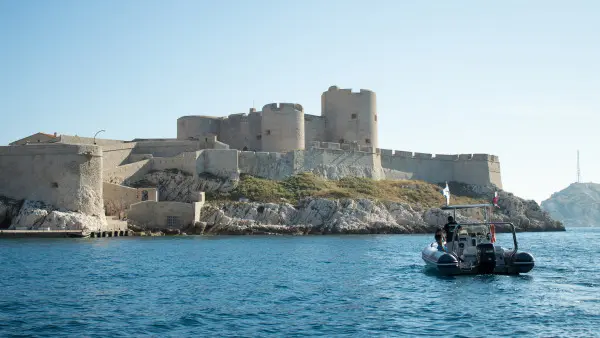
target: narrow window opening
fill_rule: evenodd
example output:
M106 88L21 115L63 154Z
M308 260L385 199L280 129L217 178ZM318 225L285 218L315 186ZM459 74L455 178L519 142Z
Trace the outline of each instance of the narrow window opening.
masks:
M368 139L365 139L366 144L371 144L371 140L367 138Z
M351 119L357 119L357 115L358 114L355 113L351 114Z

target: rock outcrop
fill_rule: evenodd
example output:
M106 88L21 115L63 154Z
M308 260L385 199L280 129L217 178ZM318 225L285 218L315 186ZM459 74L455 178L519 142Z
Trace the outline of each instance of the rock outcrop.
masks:
M280 203L262 203L258 201L240 201L219 202L208 200L201 213L201 224L197 224L193 229L183 230L188 233L221 234L264 234L268 233L293 234L314 234L419 233L430 233L445 224L449 213L437 208L426 208L417 203L405 203L378 201L362 198L349 198L331 199L310 197L301 200L296 206L284 201ZM144 180L132 184L157 187L161 200L185 202L192 202L198 191L205 191L209 197L211 193L217 193L222 197L234 193L239 182L205 175L196 177L176 171L158 171L145 175ZM514 223L520 231L551 231L564 230L562 224L554 220L533 201L524 200L504 191L499 191L499 208L494 209L494 220ZM495 187L482 187L451 183L452 194L480 199L492 197ZM475 221L483 219L481 210L465 210L456 214L459 221ZM500 226L497 231L509 230Z
M552 217L561 221L568 227L587 227L600 225L600 184L590 183L573 183L566 188L553 194L550 198L542 202L541 206L543 210L547 211Z
M366 199L332 199L310 198L302 201L299 205L249 202L231 202L208 205L202 211L201 221L205 223L205 234L259 234L270 233L303 234L381 234L392 233L397 234L430 233L445 223L449 214L438 208L425 208L399 203L374 201ZM507 214L496 212L493 218L498 221L513 222L520 231L541 231L564 230L559 222L553 221L533 206L511 197L505 202ZM464 222L473 222L480 219L480 215L471 211L457 213L458 220ZM508 227L498 227L498 232L509 231Z
M71 211L58 209L50 205L37 201L32 201L28 200L22 201L18 201L2 198L0 201L0 224L3 224L3 229L38 230L83 230L84 232L93 231L100 231L106 227L106 220L104 216L93 216Z

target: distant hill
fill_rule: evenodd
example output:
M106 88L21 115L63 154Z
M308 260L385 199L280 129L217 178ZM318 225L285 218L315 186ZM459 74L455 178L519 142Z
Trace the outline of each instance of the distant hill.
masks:
M600 184L590 183L574 183L564 189L555 193L548 199L541 203L542 209L548 212L553 218L563 222L566 227L581 227L600 226Z

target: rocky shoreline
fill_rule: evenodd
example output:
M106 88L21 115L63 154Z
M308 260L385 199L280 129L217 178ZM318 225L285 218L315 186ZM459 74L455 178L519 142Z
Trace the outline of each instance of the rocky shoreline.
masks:
M359 198L347 197L339 198L311 196L300 198L293 202L283 199L279 202L248 201L247 197L237 201L235 195L247 190L239 189L239 181L217 180L209 177L199 178L173 171L149 173L140 184L157 187L162 200L184 202L189 202L198 191L206 191L210 198L201 211L200 221L180 228L141 227L129 221L127 227L136 235L303 235L350 234L405 234L432 233L445 224L449 213L431 205L440 205L431 202L432 194L434 199L441 198L436 186L430 185L423 188L414 182L408 182L402 187L408 195L423 196L410 203L373 198ZM60 210L37 201L16 201L0 197L0 229L39 229L96 231L107 221L104 216L89 216L74 211ZM493 220L500 222L511 222L517 227L517 231L565 231L563 224L553 219L534 201L528 201L500 190L498 207L494 208ZM451 190L458 196L482 200L493 194L494 188L463 185L450 183ZM457 211L457 222L474 222L482 220L481 208ZM498 232L510 231L506 227L496 226ZM424 198L429 198L429 205L424 205ZM345 190L344 195L355 195ZM335 194L339 191L329 187ZM305 181L298 186L308 185ZM291 186L290 191L298 188Z
M449 213L437 208L424 206L420 203L404 203L365 198L328 198L306 197L293 204L287 201L276 203L269 203L257 201L230 201L209 199L202 210L200 222L186 228L176 229L140 228L130 223L130 229L138 232L215 235L306 235L329 234L402 234L433 233L439 227L446 223ZM187 202L195 191L206 191L210 196L221 197L235 195L239 182L208 177L194 177L173 171L159 171L146 175L142 184L157 187L160 195L167 200ZM494 211L493 219L500 222L511 222L517 227L517 231L565 231L563 224L554 220L534 201L527 201L507 192L500 191L498 207ZM456 195L477 198L492 196L495 189L491 187L482 187L451 183L450 188ZM474 222L482 219L481 210L471 210L458 211L457 220L464 222ZM497 231L504 232L510 230L498 225Z
M191 234L218 234L237 235L260 234L289 234L298 235L321 234L403 234L432 233L445 224L449 214L438 208L425 208L399 203L376 201L365 199L336 199L308 198L299 205L249 202L232 202L207 205L202 212L201 221L191 229L182 229L182 231ZM551 219L540 210L526 210L519 212L518 207L532 207L515 204L508 213L494 212L494 220L501 222L513 222L519 231L564 231L562 224ZM481 219L481 214L473 210L457 213L458 222L474 222ZM498 232L510 231L509 227L497 226Z

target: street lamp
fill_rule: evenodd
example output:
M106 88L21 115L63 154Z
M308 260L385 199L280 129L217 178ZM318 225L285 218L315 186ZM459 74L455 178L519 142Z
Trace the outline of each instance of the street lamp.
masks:
M94 138L94 145L96 145L96 137L99 133L104 132L106 131L104 130L99 130L99 131L95 133Z

